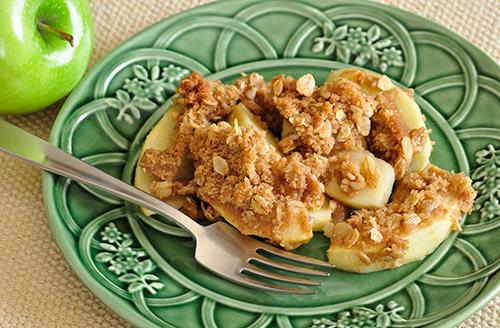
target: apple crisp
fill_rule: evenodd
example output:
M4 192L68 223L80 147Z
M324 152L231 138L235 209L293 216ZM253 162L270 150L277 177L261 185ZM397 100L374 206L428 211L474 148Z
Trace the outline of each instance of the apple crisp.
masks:
M172 103L181 109L172 115L175 128L172 145L166 149L145 148L139 162L141 169L153 178L148 190L163 201L182 200L180 209L194 219L226 220L243 233L262 237L287 249L293 249L309 241L313 235L313 226L322 229L333 245L360 250L362 261L369 263L376 261L395 261L407 251L408 241L404 238L416 229L428 226L439 217L452 216L453 229L459 229L459 217L471 210L475 194L470 181L463 173L455 174L428 164L431 143L419 109L410 116L402 112L401 99L410 103L412 93L393 86L389 78L358 70L352 70L331 78L319 87L311 74L305 74L297 79L279 74L267 82L257 73L245 74L231 84L208 80L195 73L182 80ZM410 124L407 117L415 117L422 122ZM459 204L451 210L447 205L451 202ZM190 164L192 173L183 172Z
M403 238L418 227L424 227L431 224L436 218L453 217L452 230L460 229L459 219L462 213L470 212L476 193L471 184L471 180L462 173L454 174L431 165L426 170L406 174L396 185L390 201L386 206L375 209L360 209L344 222L330 224L325 230L325 234L334 242L349 248L357 248L361 250L370 249L370 252L364 250L362 259L368 263L382 259L387 262L391 262L402 256L408 247L408 242ZM451 199L459 204L453 209L454 213L450 213L450 208L447 204Z

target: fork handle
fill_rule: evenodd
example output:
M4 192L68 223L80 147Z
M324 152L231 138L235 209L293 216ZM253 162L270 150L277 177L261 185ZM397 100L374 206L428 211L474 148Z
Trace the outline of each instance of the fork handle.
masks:
M41 139L5 121L0 120L0 151L13 156L45 170L98 188L120 198L149 209L155 212L166 216L170 218L187 230L196 238L203 232L204 227L199 224L183 213L164 202L100 170L69 154Z

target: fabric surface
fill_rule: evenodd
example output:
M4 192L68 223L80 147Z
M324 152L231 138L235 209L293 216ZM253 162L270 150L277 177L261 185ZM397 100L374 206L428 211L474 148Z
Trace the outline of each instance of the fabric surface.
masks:
M39 327L127 327L128 325L91 294L72 272L52 238L45 214L42 200L40 171L10 158L0 155L0 328ZM178 12L209 2L205 0L90 0L94 17L95 45L92 65L127 38L151 24ZM394 5L431 19L457 32L474 43L498 61L500 60L500 4L498 0L471 1L467 0L383 0L382 2ZM61 104L57 104L45 111L25 116L7 116L8 120L28 131L46 139ZM459 327L500 327L500 295L486 306Z

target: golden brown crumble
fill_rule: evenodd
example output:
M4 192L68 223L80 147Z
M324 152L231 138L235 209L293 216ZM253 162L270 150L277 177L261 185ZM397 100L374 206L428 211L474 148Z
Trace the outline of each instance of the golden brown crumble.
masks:
M279 134L281 131L282 118L276 110L274 104L270 87L264 80L262 76L254 72L234 81L233 84L237 87L241 94L240 100L242 104L255 114L259 116L274 133Z
M414 153L421 151L429 135L424 128L411 130L403 123L401 116L393 101L393 91L389 90L390 82L364 74L357 76L381 91L376 98L363 93L358 84L342 77L318 87L310 73L297 79L278 75L268 83L257 73L247 74L230 85L205 79L198 74L194 73L181 82L174 102L183 108L176 117L177 125L173 146L165 150L146 149L140 160L140 166L158 180L151 184L151 193L164 200L174 196L186 197L181 210L195 219L204 218L213 221L222 219L221 211L230 212L241 219L239 230L270 236L271 241L279 243L291 217L297 217L305 229L311 229L308 211L320 208L324 202L324 185L332 175L338 180L341 190L350 195L366 187L375 188L380 182L381 174L375 167L373 156L367 156L357 163L347 156L349 151L366 148L392 165L399 180L389 204L383 208L358 210L345 222L348 209L341 203L331 200L332 222L325 231L334 243L363 249L364 245L379 245L376 253L361 253L366 264L381 258L394 259L402 256L408 245L402 237L417 227L429 224L432 217L446 211L443 201L449 194L460 201L460 213L469 212L475 194L470 185L470 180L462 174L454 174L432 167L420 173L409 173L408 169ZM265 132L258 129L241 127L237 122L224 122L237 103L242 103L276 135L280 136L279 150L269 146L265 138ZM179 169L187 159L194 161L194 177L178 179ZM299 244L280 244L290 250Z
M472 204L477 192L471 187L471 180L462 173L455 174L430 165L426 170L407 174L398 182L390 201L385 207L374 209L359 209L347 221L331 225L324 233L332 238L332 242L349 248L353 247L363 250L372 249L373 252L365 252L366 258L373 262L378 260L391 261L403 256L408 244L404 237L418 227L424 227L428 225L436 218L446 216L455 220L452 229L460 229L459 220L463 214L468 213L472 210ZM459 201L460 206L451 214L447 205L449 197Z
M230 114L240 95L236 87L227 85L223 85L220 81L213 81L205 79L197 73L193 74L182 80L178 89L178 97L173 100L178 104L181 105L183 109L177 117L178 123L177 133L172 147L163 151L152 149L146 149L141 159L140 164L143 169L157 178L162 181L167 181L173 184L178 170L187 154L189 144L193 138L195 130L208 126L211 122L218 121Z
M243 209L250 209L252 196L262 195L269 204L269 208L273 207L276 198L272 188L274 178L271 165L277 160L277 155L266 147L264 133L255 129L241 128L241 133L237 133L235 129L226 122L221 122L196 131L189 148L195 162L195 171L194 176L197 194L203 199L217 199L223 204L229 203ZM214 157L225 163L225 169L223 173L217 166L218 161L214 161Z
M324 201L324 185L320 181L318 176L321 171L307 165L308 162L316 162L317 158L311 158L304 160L300 153L294 152L286 157L282 158L275 163L274 170L274 174L276 178L275 189L279 194L287 196L291 199L300 200L310 209L316 209L320 208Z
M339 182L340 188L344 193L353 195L358 191L368 187L369 188L376 188L380 182L381 177L381 173L379 169L376 169L373 157L368 155L363 158L359 164L353 160L349 152L344 151L335 154L329 158L330 165L327 173L327 177L334 176L337 180Z
M364 94L358 85L346 79L342 79L329 83L317 88L311 74L304 76L298 80L280 75L271 80L271 89L275 106L283 118L293 126L294 132L287 135L279 142L283 152L288 153L297 149L302 151L325 155L331 154L333 150L358 149L363 148L364 138L370 133L370 119L376 107L376 102L370 97Z
M319 208L324 200L322 185L313 173L311 168L307 166L299 153L295 153L287 157L281 157L266 144L264 132L255 129L242 127L237 129L225 122L220 122L201 129L196 130L192 141L189 146L189 150L195 162L194 180L196 185L196 195L204 201L237 211L242 219L240 223L244 230L252 231L258 234L272 236L274 241L280 241L280 234L283 226L287 224L286 220L289 216L286 211L297 211L295 215L304 213L304 222L308 221L307 208Z
M367 140L368 149L376 156L390 163L394 168L396 179L402 178L409 168L413 154L422 151L428 137L427 129L421 128L410 130L403 121L399 110L394 103L395 89L379 93L376 98L378 105L376 113L371 117L371 124L372 128Z

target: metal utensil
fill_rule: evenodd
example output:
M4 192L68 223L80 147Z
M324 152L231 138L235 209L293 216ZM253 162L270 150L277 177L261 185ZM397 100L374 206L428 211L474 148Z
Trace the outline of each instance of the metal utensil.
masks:
M321 285L321 282L289 276L284 273L277 273L269 268L290 272L316 276L329 276L328 272L298 266L277 261L276 257L296 262L328 268L333 267L325 262L299 255L274 247L242 234L231 226L223 222L218 222L205 227L197 223L183 213L158 199L88 164L35 136L28 133L5 121L0 120L0 152L6 153L50 172L96 187L125 200L147 208L155 212L168 217L190 232L196 241L195 259L207 269L225 278L242 285L253 287L270 291L303 294L311 294L316 292L311 290L286 286L260 280L261 279L301 285Z

